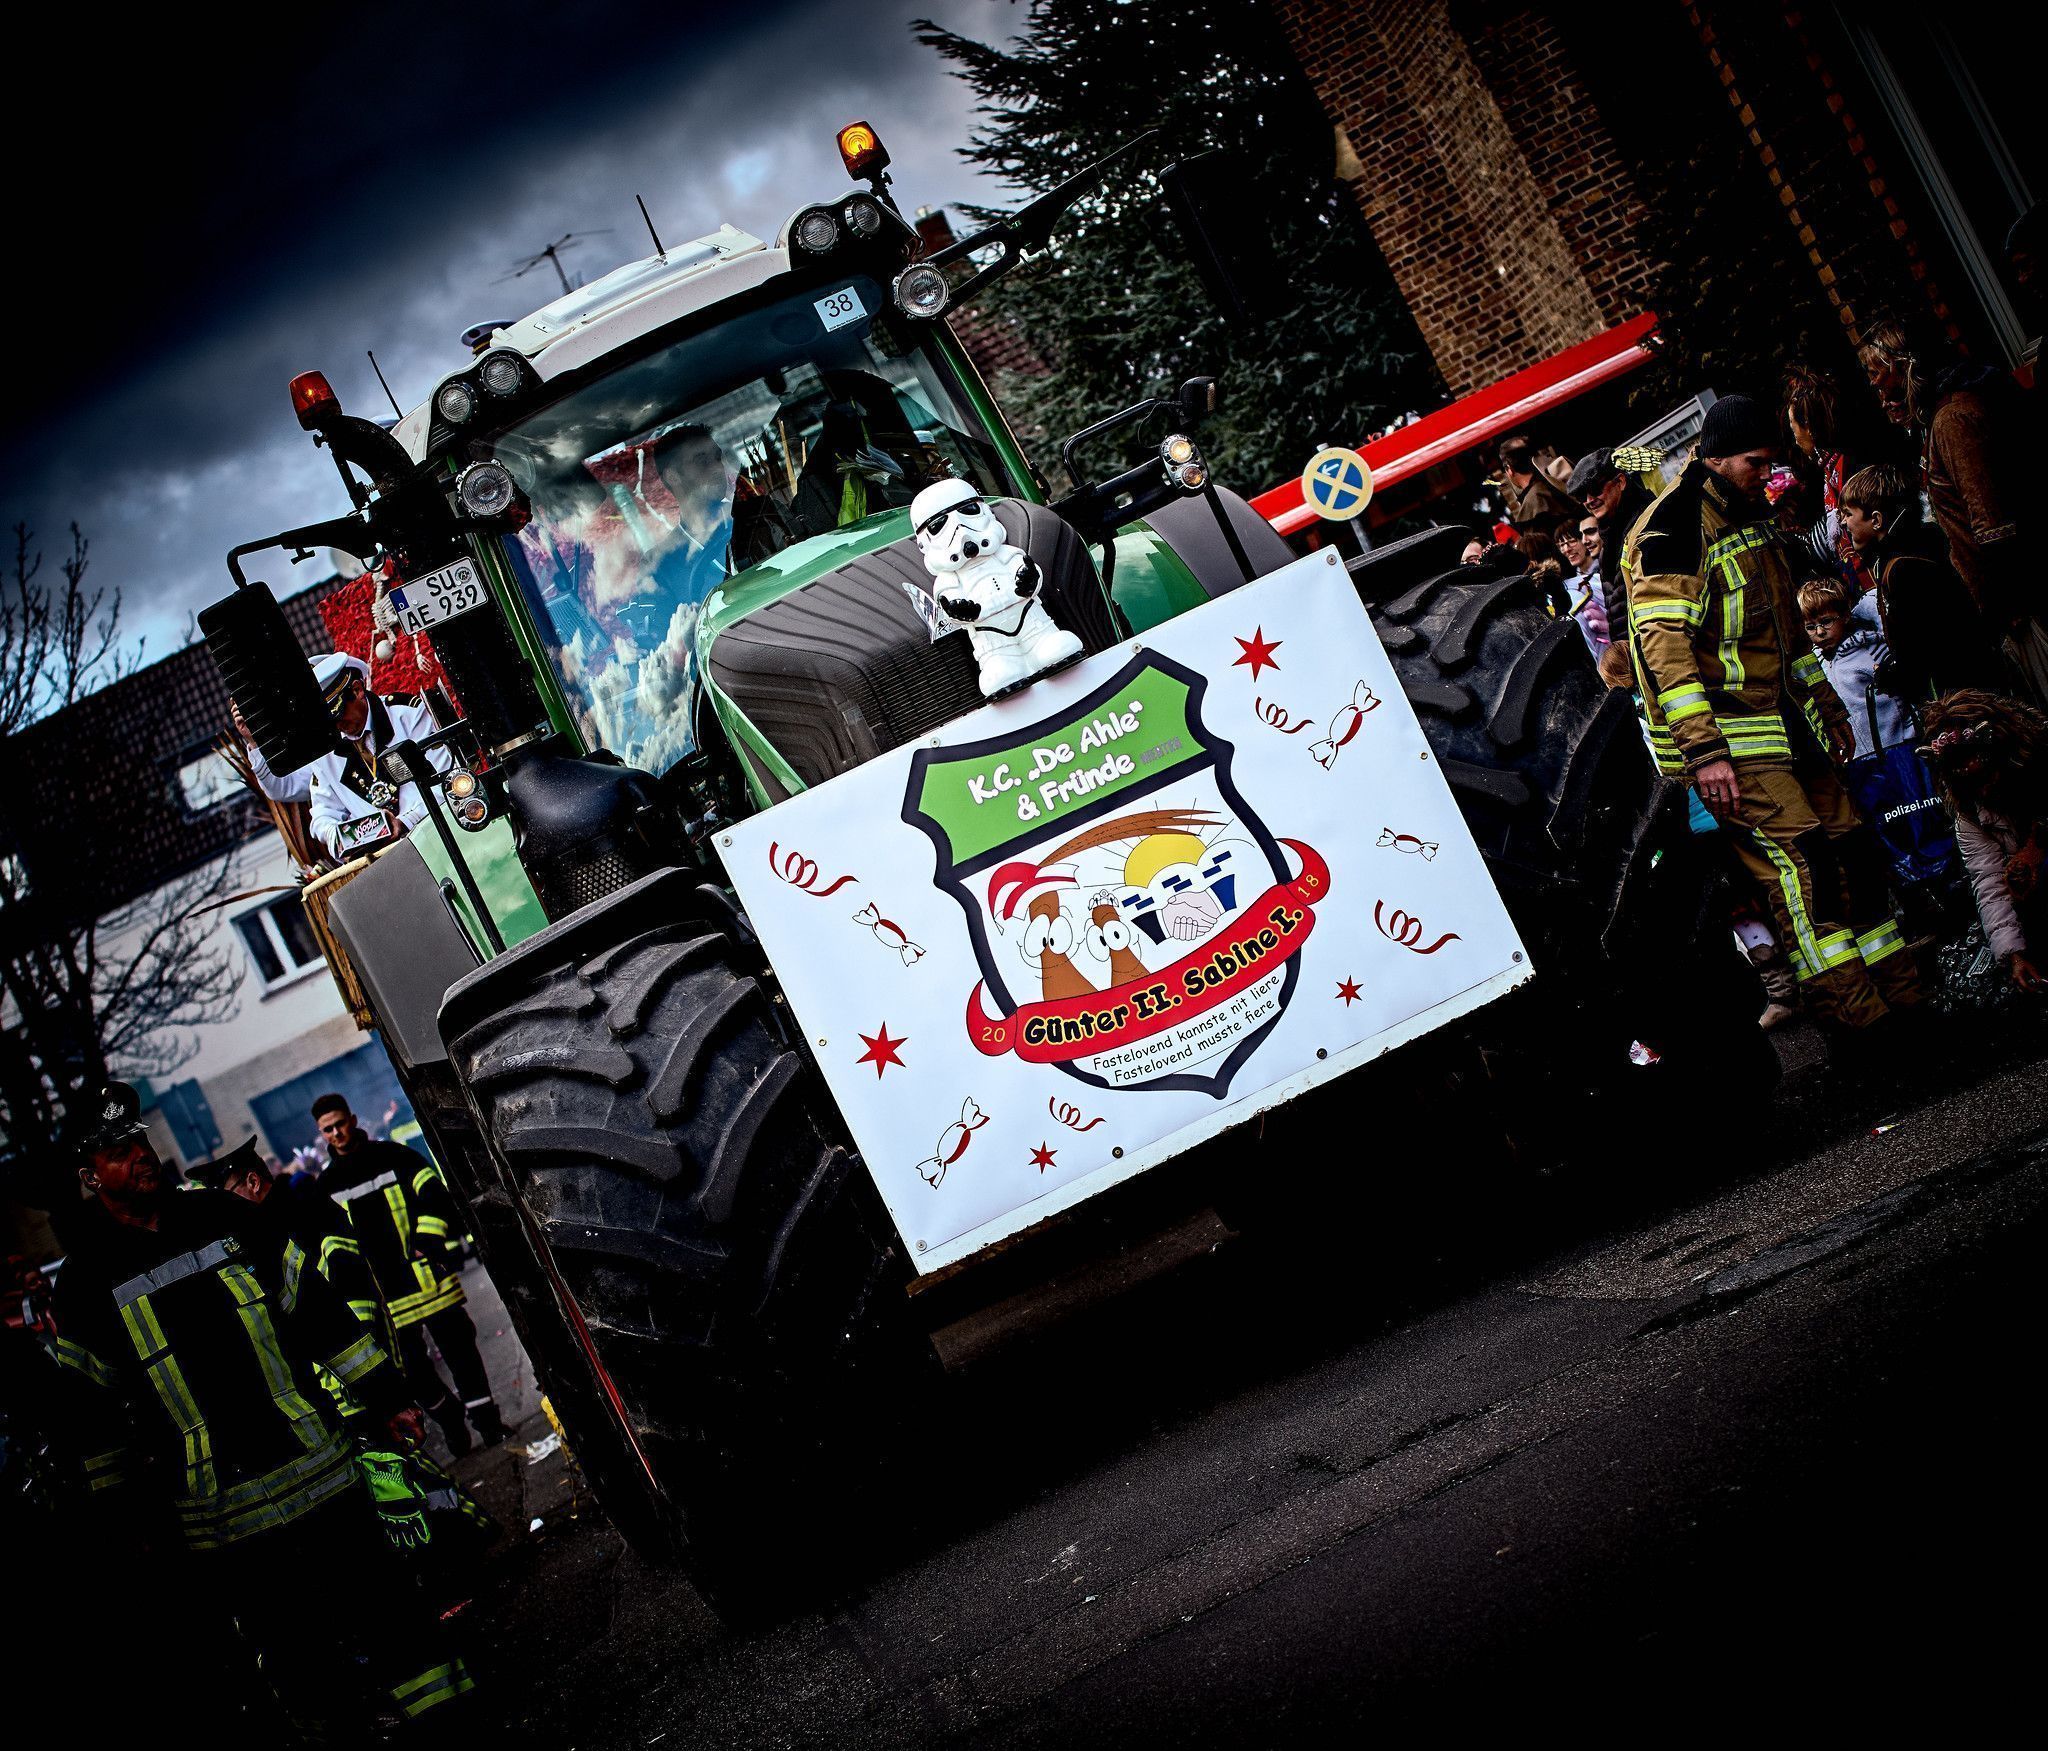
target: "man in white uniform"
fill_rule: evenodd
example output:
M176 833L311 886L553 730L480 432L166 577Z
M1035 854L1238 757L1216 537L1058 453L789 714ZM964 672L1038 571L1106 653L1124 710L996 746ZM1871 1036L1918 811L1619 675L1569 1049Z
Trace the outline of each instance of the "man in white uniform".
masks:
M327 654L310 660L313 671L336 722L335 749L294 773L279 778L251 746L253 774L267 795L283 800L307 800L313 837L339 863L411 830L426 818L426 805L416 784L399 782L384 766L384 757L396 742L430 738L440 728L423 699L381 698L369 693L369 665L349 655ZM437 771L447 771L453 760L447 747L430 749L428 759Z

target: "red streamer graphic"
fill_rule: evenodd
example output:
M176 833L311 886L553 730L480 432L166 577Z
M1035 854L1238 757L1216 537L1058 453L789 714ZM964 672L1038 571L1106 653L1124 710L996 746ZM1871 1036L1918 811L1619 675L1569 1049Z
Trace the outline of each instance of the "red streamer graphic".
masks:
M812 897L827 898L858 879L851 875L842 875L825 887L818 887L819 868L814 861L794 850L782 854L776 842L771 841L768 858L771 870L779 879Z
M1255 711L1262 721L1286 735L1298 734L1308 727L1309 721L1306 717L1294 717L1283 707L1276 703L1268 704L1255 695Z
M1078 1132L1085 1132L1106 1123L1106 1118L1098 1116L1084 1123L1080 1122L1084 1116L1079 1108L1068 1102L1057 1102L1049 1096L1048 1107L1050 1116L1057 1122Z
M965 1011L970 1040L984 1055L995 1056L1012 1051L1029 1063L1063 1062L1137 1042L1197 1016L1267 977L1301 949L1315 924L1312 908L1329 893L1330 873L1320 854L1299 841L1281 840L1302 861L1301 873L1267 890L1229 926L1178 963L1106 991L1022 1006L1009 1017L990 1016L982 1007L983 982L975 983Z
M1375 901L1374 921L1381 934L1399 946L1421 955L1432 955L1449 942L1462 939L1457 932L1447 932L1425 947L1419 946L1425 928L1419 919L1398 908L1383 915L1383 901Z

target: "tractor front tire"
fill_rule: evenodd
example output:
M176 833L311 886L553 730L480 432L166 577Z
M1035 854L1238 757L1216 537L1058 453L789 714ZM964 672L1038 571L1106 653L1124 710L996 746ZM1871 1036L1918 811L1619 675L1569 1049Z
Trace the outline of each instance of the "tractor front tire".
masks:
M683 871L655 874L526 941L452 989L442 1011L442 1033L480 1130L496 1156L598 1390L574 1393L584 1412L616 1420L595 1434L608 1454L630 1449L645 1476L597 1482L606 1505L625 1488L621 1529L658 1555L677 1554L721 1608L751 1610L763 1579L815 1569L816 1550L780 1552L808 1535L792 1503L821 1498L804 1483L880 1448L872 1434L930 1364L930 1344L908 1321L902 1291L912 1272L806 1054L783 1033L778 1012L718 908L704 905ZM838 1492L854 1483L854 1466L833 1477ZM592 1436L570 1423L571 1446Z

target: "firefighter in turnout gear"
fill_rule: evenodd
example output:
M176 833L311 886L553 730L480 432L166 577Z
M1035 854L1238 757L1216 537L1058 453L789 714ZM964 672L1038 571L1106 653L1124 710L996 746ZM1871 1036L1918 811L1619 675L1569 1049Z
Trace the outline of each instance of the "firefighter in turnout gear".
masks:
M253 1137L228 1154L188 1169L188 1179L202 1187L224 1191L256 1206L281 1251L284 1271L294 1275L310 1267L328 1282L391 1358L397 1358L397 1345L377 1287L344 1210L313 1183L288 1184L273 1177ZM317 1375L347 1421L360 1417L363 1409L345 1384L322 1369Z
M256 1649L267 1680L293 1718L327 1720L356 1711L349 1689L360 1660L385 1695L385 1707L410 1720L441 1709L473 1688L463 1662L446 1649L443 1629L405 1578L380 1526L362 1454L314 1379L323 1367L359 1398L383 1448L415 1437L419 1420L405 1385L371 1333L316 1270L292 1271L252 1205L212 1189L173 1190L139 1122L134 1090L112 1083L76 1140L80 1179L94 1200L81 1209L56 1297L62 1335L55 1344L90 1499L178 1551L194 1603L215 1602Z
M391 1357L398 1351L383 1304L344 1209L315 1184L286 1182L275 1177L253 1138L223 1156L188 1169L187 1178L196 1184L230 1193L257 1207L270 1226L272 1244L280 1247L285 1277L292 1278L310 1267L330 1284ZM394 1542L404 1552L428 1552L432 1573L445 1583L496 1534L495 1524L484 1510L420 1449L406 1452L364 1456L364 1469ZM347 1387L322 1368L315 1375L332 1397L352 1433L365 1430L369 1414ZM402 1498L424 1516L415 1526L410 1515L395 1518L389 1504Z
M1697 458L1631 529L1624 559L1632 655L1659 768L1690 780L1766 899L1806 1003L1822 1022L1860 1031L1920 1002L1919 976L1889 905L1883 852L1849 800L1827 755L1845 759L1854 742L1846 712L1802 638L1792 549L1774 528L1764 492L1777 439L1770 412L1746 396L1716 401L1703 424Z
M295 1272L310 1266L331 1285L390 1355L396 1352L376 1282L367 1265L346 1212L317 1184L285 1182L274 1176L253 1137L226 1154L188 1169L187 1178L194 1184L232 1194L258 1207L274 1228L283 1251L286 1269Z
M319 1189L345 1210L362 1255L378 1285L397 1347L397 1358L419 1402L440 1427L458 1458L471 1447L465 1416L487 1445L506 1435L465 1305L456 1244L459 1219L454 1201L431 1162L406 1146L367 1137L344 1096L328 1093L313 1103L312 1115L330 1151L330 1164L320 1177ZM429 1335L455 1382L452 1396L435 1369L426 1344Z

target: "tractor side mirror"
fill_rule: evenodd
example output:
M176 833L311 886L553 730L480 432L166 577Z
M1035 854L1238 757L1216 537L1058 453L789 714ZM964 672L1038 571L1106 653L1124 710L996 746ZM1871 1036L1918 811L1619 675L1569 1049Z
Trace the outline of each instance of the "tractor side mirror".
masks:
M1208 295L1227 319L1239 324L1256 324L1267 315L1275 271L1270 244L1253 216L1261 210L1233 157L1218 149L1166 167L1159 175L1170 208Z
M1218 381L1213 377L1203 376L1189 379L1180 386L1175 398L1183 423L1190 425L1198 424L1216 411L1220 403L1220 391Z
M200 610L197 619L210 657L266 762L279 774L295 771L332 750L335 725L306 657L267 584L255 582Z

